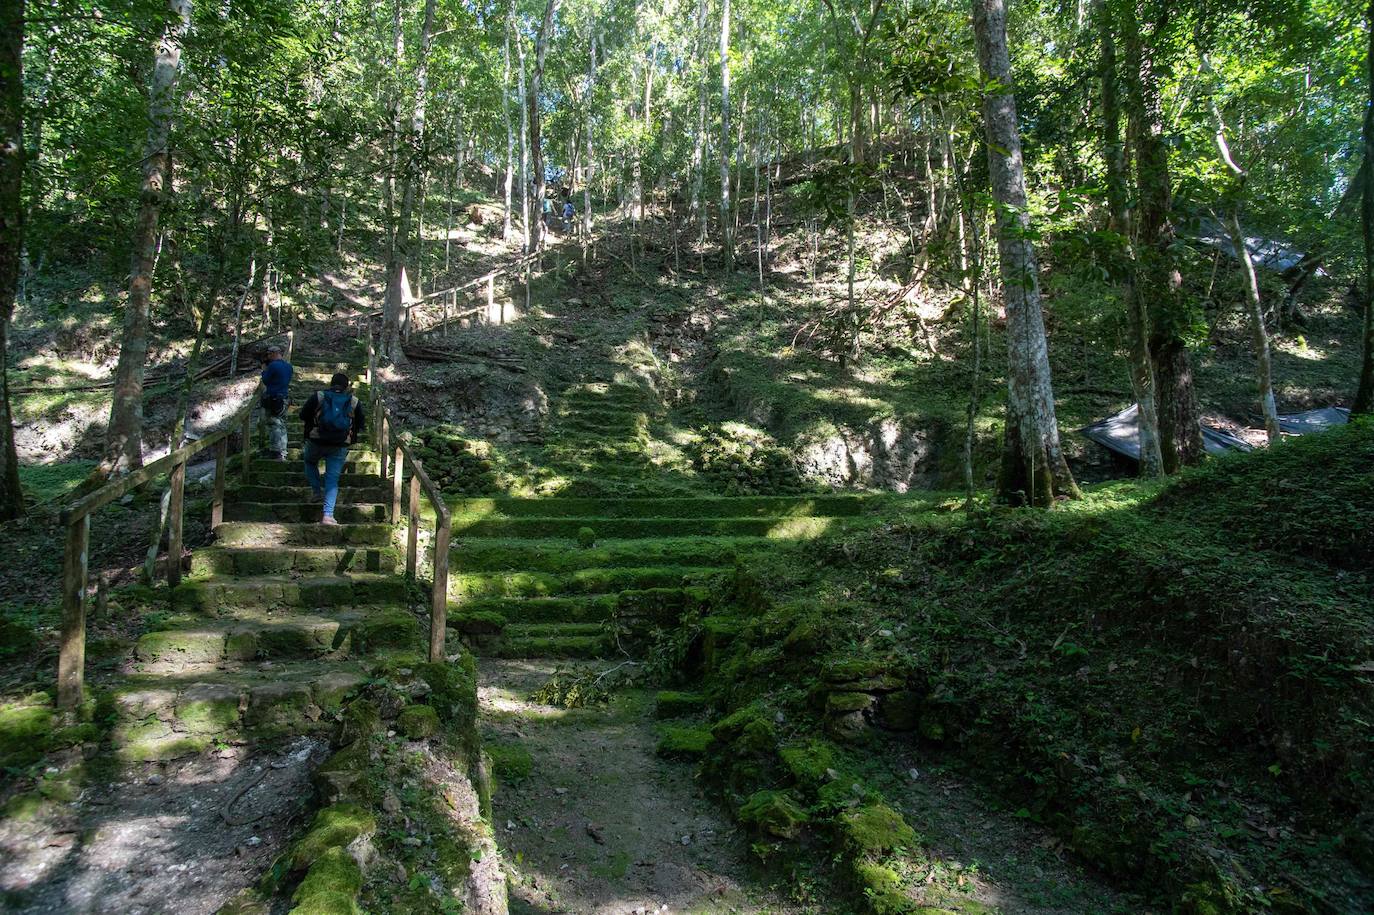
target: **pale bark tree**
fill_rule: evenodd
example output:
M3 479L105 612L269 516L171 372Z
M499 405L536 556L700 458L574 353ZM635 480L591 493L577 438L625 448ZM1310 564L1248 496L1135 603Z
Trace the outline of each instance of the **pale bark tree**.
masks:
M558 0L548 0L536 37L534 69L530 83L530 91L526 100L530 129L530 146L534 186L534 204L536 211L533 215L533 231L530 250L535 251L542 247L545 228L543 217L543 208L546 192L546 178L541 139L541 121L539 109L539 98L541 94L547 49Z
M730 123L730 104L731 72L729 59L730 20L731 0L722 0L722 7L719 46L721 89L720 147L719 154L720 189L720 215L723 251L727 270L733 269L734 253L734 236L730 186L731 180L730 170L731 146Z
M511 35L514 19L514 1L510 0L505 25L503 61L502 99L501 104L506 136L506 165L503 192L504 198L502 239L509 239L512 227L512 188L514 177L514 132L510 112L511 54Z
M1272 367L1270 343L1265 323L1264 310L1254 263L1245 238L1240 217L1241 205L1248 174L1233 156L1227 137L1227 128L1213 92L1209 91L1208 98L1215 129L1214 141L1220 158L1232 175L1232 186L1229 190L1231 206L1224 222L1245 281L1247 301L1250 311L1251 334L1256 357L1256 380L1258 396L1268 441L1272 444L1280 440L1281 433L1272 383ZM1208 78L1212 72L1208 55L1204 52L1199 55L1203 77Z
M998 486L999 496L1010 501L1047 506L1057 493L1073 497L1080 495L1062 452L1056 418L1038 278L1038 266L1029 231L1023 157L1010 70L1004 0L973 0L974 31L983 78L991 84L984 92L983 110L992 190L997 207L998 246L1008 333L1008 399L1002 470Z
M1371 1L1367 9L1367 64L1368 96L1363 127L1363 156L1362 232L1365 273L1364 279L1363 346L1362 364L1358 389L1351 412L1362 414L1374 414L1374 0Z
M521 211L520 218L523 248L527 254L531 249L529 150L529 108L526 102L527 94L526 63L524 38L517 29L515 33L518 61L518 85L520 116L520 149L519 178L521 189Z
M593 11L588 10L589 52L585 104L584 126L585 160L583 167L583 210L581 216L582 227L581 240L583 261L586 261L588 248L591 244L592 222L592 201L591 184L593 172L593 121L592 114L595 95L595 83L597 64L597 26Z
M393 364L405 361L402 329L405 307L411 296L408 268L413 264L418 250L419 238L415 223L416 198L422 178L428 91L428 67L434 26L435 0L425 0L415 74L415 88L410 116L403 141L400 145L401 201L394 234L395 240L387 272L387 289L384 310L381 351Z
M143 383L147 358L153 269L156 255L160 212L169 188L171 151L168 144L175 107L175 95L183 39L191 23L191 0L168 0L172 14L159 39L150 87L147 135L144 148L139 212L133 238L133 261L120 355L116 369L110 420L107 428L104 457L92 475L92 482L142 466Z
M1123 2L1121 21L1126 48L1128 126L1136 167L1137 203L1135 229L1137 262L1137 292L1150 308L1150 350L1154 371L1160 447L1165 473L1172 473L1187 465L1199 463L1204 455L1200 419L1189 353L1181 328L1180 275L1173 257L1172 193L1168 152L1153 49L1142 35L1134 1ZM1163 23L1156 22L1154 30L1157 34Z
M25 508L19 476L8 385L8 327L13 315L23 243L23 219L22 186L24 166L23 115L23 76L22 65L24 0L0 0L0 162L0 521L12 520L24 514Z
M707 16L708 0L698 0L695 22L697 51L696 56L700 72L698 83L698 116L694 137L691 164L693 180L688 217L698 223L698 249L705 247L706 223L704 196L706 122L708 103L707 85L708 65Z
M1108 205L1111 230L1123 238L1126 244L1126 261L1118 277L1127 323L1130 381L1138 406L1138 419L1141 475L1158 478L1164 472L1159 440L1154 368L1149 349L1149 320L1148 307L1139 292L1128 199L1125 151L1120 132L1120 108L1114 31L1106 0L1095 0L1094 7L1101 42L1100 81L1103 124L1103 154L1106 167Z

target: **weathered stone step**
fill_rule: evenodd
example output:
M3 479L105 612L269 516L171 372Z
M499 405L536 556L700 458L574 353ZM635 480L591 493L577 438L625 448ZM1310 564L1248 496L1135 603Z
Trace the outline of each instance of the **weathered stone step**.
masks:
M575 539L582 528L590 528L596 536L623 539L693 536L750 536L774 539L809 539L822 535L835 519L827 517L758 518L754 517L676 518L542 517L487 518L468 516L454 519L452 532L458 537L551 538Z
M303 471L294 482L299 485L282 485L278 486L258 485L240 486L234 492L234 498L248 502L275 503L307 502L311 494L310 488L304 484ZM390 494L384 486L347 487L341 486L338 495L338 504L361 503L383 503L389 500Z
M609 635L603 632L584 634L574 628L568 635L538 630L539 634L527 634L519 627L511 627L493 651L496 655L511 658L546 658L591 659L610 657L615 653L615 647Z
M192 575L203 577L210 575L260 575L297 573L311 575L335 575L353 572L393 573L397 565L397 554L390 548L322 547L209 547L194 551L192 558Z
M254 484L272 487L286 486L291 487L303 485L305 477L302 464L297 460L287 462L267 462L271 469L253 470L251 477ZM367 487L376 487L384 485L378 468L362 472L350 472L346 466L340 478L340 488Z
M378 523L328 526L317 523L284 523L224 522L214 528L217 543L222 546L277 547L315 546L382 547L390 545L394 530L391 525Z
M140 638L133 653L143 673L164 673L211 670L225 663L310 658L328 654L333 658L368 654L387 649L418 649L422 639L421 628L413 615L402 609L349 608L328 616L299 612L239 608L225 610L214 620L194 619L176 627L150 632Z
M203 751L219 740L242 741L298 734L326 733L337 727L334 718L348 696L365 683L366 674L360 662L342 661L329 664L324 670L315 662L270 663L263 668L232 672L197 673L179 677L162 674L130 676L113 690L113 706L116 722L110 739L117 756L126 762L168 759Z
M258 471L271 472L285 468L300 472L302 463L302 448L288 447L286 461L278 461L271 458L255 458L250 465L253 473ZM350 449L344 464L345 472L361 472L378 473L380 469L380 460L376 453L367 449Z
M647 419L643 417L624 416L606 417L575 414L567 416L560 416L555 419L555 426L564 432L610 436L621 438L644 434L648 427Z
M497 616L507 624L564 623L586 623L604 621L616 616L633 619L673 621L684 611L700 604L706 593L704 589L692 587L661 587L657 588L629 589L614 593L574 597L486 598L469 600L454 606L451 622L460 629L462 616L478 615Z
M593 498L456 498L448 501L454 516L502 517L635 518L740 518L847 517L862 514L866 504L872 504L872 497L848 495L802 497L776 496L649 498L627 498L612 500Z
M171 591L172 604L175 609L210 611L226 607L267 607L271 606L324 607L341 607L392 602L403 603L407 596L407 583L404 578L372 573L351 573L346 575L303 578L286 575L270 575L238 578L220 577L186 580Z
M320 520L322 508L320 503L304 502L295 503L281 502L250 502L236 500L227 502L224 508L226 521L246 521L276 523L306 523ZM390 506L379 503L361 503L345 504L341 502L335 505L334 518L341 523L356 523L379 522L386 521Z
M740 553L763 548L767 542L756 538L701 538L680 537L651 540L598 540L596 547L571 549L565 542L516 539L469 539L456 542L450 554L451 569L471 572L520 571L566 573L584 569L643 566L647 564L708 567L731 565Z
M515 598L607 594L625 590L664 587L681 587L686 579L719 570L694 567L667 566L649 567L590 568L564 573L514 571L500 572L460 572L449 575L449 599L462 602L491 597Z

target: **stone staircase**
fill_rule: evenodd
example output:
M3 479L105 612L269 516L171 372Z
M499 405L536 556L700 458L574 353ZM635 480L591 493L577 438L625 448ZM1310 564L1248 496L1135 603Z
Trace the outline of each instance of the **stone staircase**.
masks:
M287 462L257 457L251 461L250 481L230 491L213 546L195 551L188 576L171 592L171 610L140 638L113 694L116 721L112 744L129 761L165 758L205 749L213 743L326 731L347 694L364 681L366 664L388 653L423 649L422 626L406 607L410 585L398 572L378 454L364 441L350 450L336 509L337 527L320 525L321 506L310 501L301 466L301 423L295 412L312 393L325 388L335 370L352 374L359 400L367 401L361 357L341 362L336 354L301 352L294 355Z
M732 568L738 556L788 540L808 539L864 512L870 499L857 495L721 497L706 492L678 467L656 459L652 425L661 412L652 391L628 379L576 383L565 390L552 411L544 449L546 464L569 481L564 490L586 496L535 498L469 498L453 500L453 543L450 566L450 625L480 653L509 657L607 658L637 653L635 634L656 625L670 626L705 599L709 578Z

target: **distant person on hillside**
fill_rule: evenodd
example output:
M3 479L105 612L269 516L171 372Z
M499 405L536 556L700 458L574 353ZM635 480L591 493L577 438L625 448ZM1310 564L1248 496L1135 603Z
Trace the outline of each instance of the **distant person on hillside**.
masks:
M562 218L566 232L573 232L576 228L576 211L575 207L570 199L565 199L562 208Z
M334 512L340 480L350 445L355 444L364 427L364 412L358 399L351 393L348 375L337 371L331 378L330 390L314 393L299 411L304 424L304 443L303 458L306 479L312 491L312 501L323 501L322 525L335 525ZM319 465L322 460L325 466L324 478L321 482Z
M262 422L266 432L267 442L264 452L268 456L280 461L286 460L287 440L286 418L289 396L289 388L294 372L292 365L284 359L282 347L273 343L267 349L264 359L264 367L261 377L264 388L261 403L263 413Z

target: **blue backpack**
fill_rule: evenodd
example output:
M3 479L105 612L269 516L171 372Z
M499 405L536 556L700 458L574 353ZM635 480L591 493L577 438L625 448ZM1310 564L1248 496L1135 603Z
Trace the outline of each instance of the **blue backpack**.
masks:
M343 445L348 443L352 432L354 413L358 403L356 397L346 392L322 391L317 394L319 405L311 438L324 444Z

